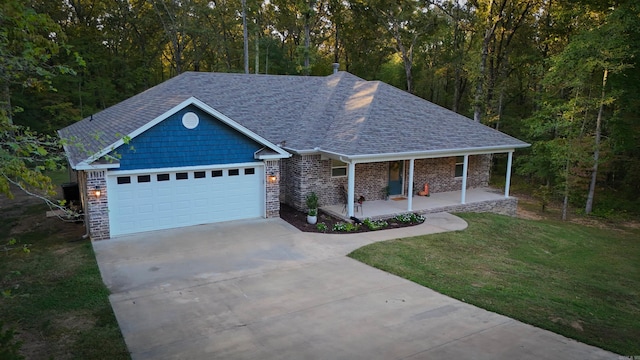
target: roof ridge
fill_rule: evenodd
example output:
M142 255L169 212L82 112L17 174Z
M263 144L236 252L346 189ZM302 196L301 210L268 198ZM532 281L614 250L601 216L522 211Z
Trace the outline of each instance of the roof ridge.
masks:
M378 82L366 80L353 75L354 81L354 89L363 88L359 91L353 92L348 92L347 95L341 103L342 107L340 112L334 118L327 130L328 135L323 139L322 143L326 148L338 142L346 141L350 143L354 141L359 141L362 137L362 130L370 125L367 121L373 107L379 88Z
M318 143L316 139L319 133L326 133L329 127L332 123L335 116L335 106L333 106L331 100L335 98L337 92L345 77L346 72L339 72L337 73L322 77L322 81L317 87L315 94L301 117L297 123L301 127L297 130L299 135L304 138L302 142L307 143Z

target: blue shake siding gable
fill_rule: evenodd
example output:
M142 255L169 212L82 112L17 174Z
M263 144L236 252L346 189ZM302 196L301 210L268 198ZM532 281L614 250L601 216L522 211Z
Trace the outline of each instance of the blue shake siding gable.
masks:
M253 154L263 146L196 107L189 106L174 114L115 150L115 154L119 157L120 166L119 170L127 170L190 166L227 164L249 162L255 161ZM189 111L199 115L199 125L193 129L188 129L182 125L182 116Z

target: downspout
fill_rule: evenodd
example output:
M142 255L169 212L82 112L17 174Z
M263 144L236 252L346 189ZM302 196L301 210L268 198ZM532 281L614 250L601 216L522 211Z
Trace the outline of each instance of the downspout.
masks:
M87 239L90 235L89 220L88 201L87 178L86 171L81 171L79 175L82 181L82 190L81 203L84 214L84 222L86 231L84 235L82 235L82 239Z

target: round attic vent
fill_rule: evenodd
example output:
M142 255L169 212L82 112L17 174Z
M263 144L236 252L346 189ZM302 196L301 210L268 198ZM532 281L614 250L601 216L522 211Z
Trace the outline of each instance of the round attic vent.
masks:
M183 115L182 119L182 123L185 128L189 129L193 129L197 127L199 123L199 119L198 115L192 112L188 112Z

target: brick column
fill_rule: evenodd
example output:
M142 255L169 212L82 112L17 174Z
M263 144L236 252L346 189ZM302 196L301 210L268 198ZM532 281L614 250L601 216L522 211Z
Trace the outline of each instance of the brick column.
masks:
M265 200L266 214L267 218L279 217L280 203L280 182L281 178L280 169L280 160L264 160L265 166L266 192L266 202ZM269 178L271 175L275 176L275 181L271 182Z
M86 178L87 202L87 208L85 212L89 226L89 230L92 240L99 240L108 239L110 236L108 206L108 196L106 182L106 171L101 170L97 171L86 171ZM100 197L96 196L95 192L98 187L100 190Z

